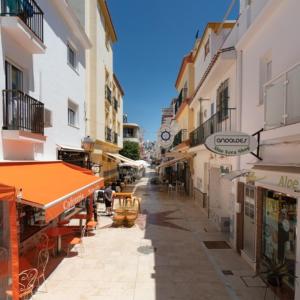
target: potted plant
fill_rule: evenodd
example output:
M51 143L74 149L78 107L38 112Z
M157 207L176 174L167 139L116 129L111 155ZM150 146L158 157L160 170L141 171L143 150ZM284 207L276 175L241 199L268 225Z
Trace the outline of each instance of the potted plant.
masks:
M278 287L282 286L283 279L295 279L298 277L288 272L289 271L286 262L279 261L275 259L276 260L271 260L270 259L262 261L260 269L254 277L259 276L267 277L266 278L268 283L273 286Z

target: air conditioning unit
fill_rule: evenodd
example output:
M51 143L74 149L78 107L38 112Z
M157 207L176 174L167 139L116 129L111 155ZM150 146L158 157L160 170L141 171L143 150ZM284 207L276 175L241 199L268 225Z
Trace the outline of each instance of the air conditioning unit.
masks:
M221 232L230 232L230 218L228 217L221 217L220 220L219 224Z

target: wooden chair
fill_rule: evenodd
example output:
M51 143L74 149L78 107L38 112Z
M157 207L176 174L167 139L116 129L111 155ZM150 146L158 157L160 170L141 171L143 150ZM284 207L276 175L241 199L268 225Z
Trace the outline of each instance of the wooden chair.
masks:
M49 260L49 253L48 249L43 249L39 252L38 257L38 263L37 267L38 273L37 279L38 283L38 287L43 282L45 286L45 292L47 292L47 288L46 284L45 275L46 268L48 264Z
M79 237L74 237L68 241L68 247L67 256L69 256L70 250L71 247L80 246L80 248L81 256L84 252L84 250L83 239L86 232L86 226L83 226L81 232L81 236Z
M30 299L33 295L33 291L38 274L38 270L34 268L33 268L26 270L22 271L19 275L19 299ZM12 297L13 295L12 290L7 290L6 292L7 296Z
M48 235L46 233L42 233L39 240L39 244L36 246L39 251L44 250L42 249L47 249L48 251L52 250L53 256L55 256L55 241L53 239L49 239Z

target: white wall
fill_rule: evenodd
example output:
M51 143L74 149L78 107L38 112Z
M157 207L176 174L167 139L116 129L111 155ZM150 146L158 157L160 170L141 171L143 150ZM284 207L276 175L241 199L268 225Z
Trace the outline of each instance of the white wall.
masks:
M18 44L7 35L2 32L1 47L3 51L0 64L3 68L5 57L9 58L12 62L24 70L25 84L24 92L44 103L45 107L52 111L53 123L53 127L45 129L46 142L36 145L26 143L12 142L7 143L2 149L1 154L6 153L5 157L2 155L1 159L24 159L53 160L57 159L57 149L56 144L63 144L72 147L81 147L81 140L85 134L84 112L85 90L85 50L72 33L72 29L68 27L53 4L49 1L37 1L44 13L44 42L46 49L45 54L30 54L23 49L22 45ZM78 105L78 128L68 126L68 98ZM78 67L75 72L67 63L67 43L70 41L77 51ZM0 76L0 88L4 90L4 76ZM5 71L2 69L1 75Z

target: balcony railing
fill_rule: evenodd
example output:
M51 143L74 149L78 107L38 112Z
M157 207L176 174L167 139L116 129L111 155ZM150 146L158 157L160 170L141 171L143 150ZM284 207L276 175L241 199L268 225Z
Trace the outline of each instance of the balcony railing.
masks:
M187 129L186 131L186 129L182 129L175 135L173 143L173 147L175 147L180 144L184 141L188 139Z
M29 131L33 133L44 134L44 104L37 100L27 95L20 91L14 90L3 90L3 130L20 130Z
M297 65L275 78L266 84L264 88L265 112L265 130L293 124L300 122L300 97L299 99L300 91L300 64Z
M106 85L105 93L105 97L111 104L112 102L112 94L111 90L108 85Z
M43 42L44 37L43 34L43 18L44 14L43 12L34 0L1 0L1 16L16 16L20 18L34 34L37 38Z
M106 141L111 142L112 142L112 130L110 128L106 127L105 134Z
M176 98L175 107L175 115L176 115L183 101L186 99L187 95L187 88L183 88L180 93L177 99Z
M115 97L114 99L114 107L115 111L118 111L118 101Z
M206 143L205 142L206 138L212 134L219 132L226 131L230 131L235 128L233 128L233 113L235 110L235 108L227 108L229 109L224 109L219 111L213 115L196 129L192 132L190 134L190 146L192 147Z
M118 144L118 135L115 131L114 134L114 142L113 140L114 144Z

